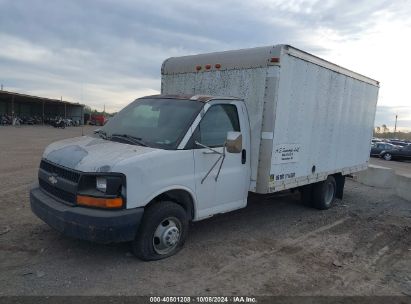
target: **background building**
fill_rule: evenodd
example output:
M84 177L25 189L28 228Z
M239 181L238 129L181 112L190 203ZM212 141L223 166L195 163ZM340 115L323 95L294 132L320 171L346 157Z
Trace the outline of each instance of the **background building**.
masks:
M82 125L84 122L84 105L61 100L35 96L0 90L0 115L5 115L22 118L27 117L36 118L44 123L51 119L58 117L70 119L74 121L79 121Z

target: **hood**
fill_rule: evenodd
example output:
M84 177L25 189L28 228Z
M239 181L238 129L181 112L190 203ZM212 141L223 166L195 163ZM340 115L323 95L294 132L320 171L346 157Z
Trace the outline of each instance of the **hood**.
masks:
M43 154L43 158L65 167L85 172L110 172L115 164L123 160L140 155L146 154L152 152L157 151L158 149L115 142L88 136L83 136L59 141L50 144L45 150Z

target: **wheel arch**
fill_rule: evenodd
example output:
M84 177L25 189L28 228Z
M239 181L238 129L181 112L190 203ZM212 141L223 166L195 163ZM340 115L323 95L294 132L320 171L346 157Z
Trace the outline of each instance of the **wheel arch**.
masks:
M145 208L147 208L156 203L167 200L168 201L172 201L176 203L182 207L186 211L188 215L190 220L195 219L196 213L196 203L194 193L190 190L186 188L180 187L170 187L172 188L165 189L159 193L158 193L151 198Z

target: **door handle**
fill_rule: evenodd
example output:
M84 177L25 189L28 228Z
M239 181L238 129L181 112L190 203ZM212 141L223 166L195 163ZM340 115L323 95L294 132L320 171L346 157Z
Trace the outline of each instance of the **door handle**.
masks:
M242 150L241 159L241 163L244 164L246 163L246 150L244 149Z

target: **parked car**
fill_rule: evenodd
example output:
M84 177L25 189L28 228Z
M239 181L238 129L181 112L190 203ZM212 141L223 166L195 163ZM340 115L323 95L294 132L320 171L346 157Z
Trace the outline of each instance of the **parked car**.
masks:
M387 151L383 151L380 153L380 157L387 161L394 160L411 160L411 145L407 145L409 146L401 147L402 148Z
M392 144L381 142L375 142L371 147L370 156L379 156L381 152L385 151L389 151L397 148L398 147Z

